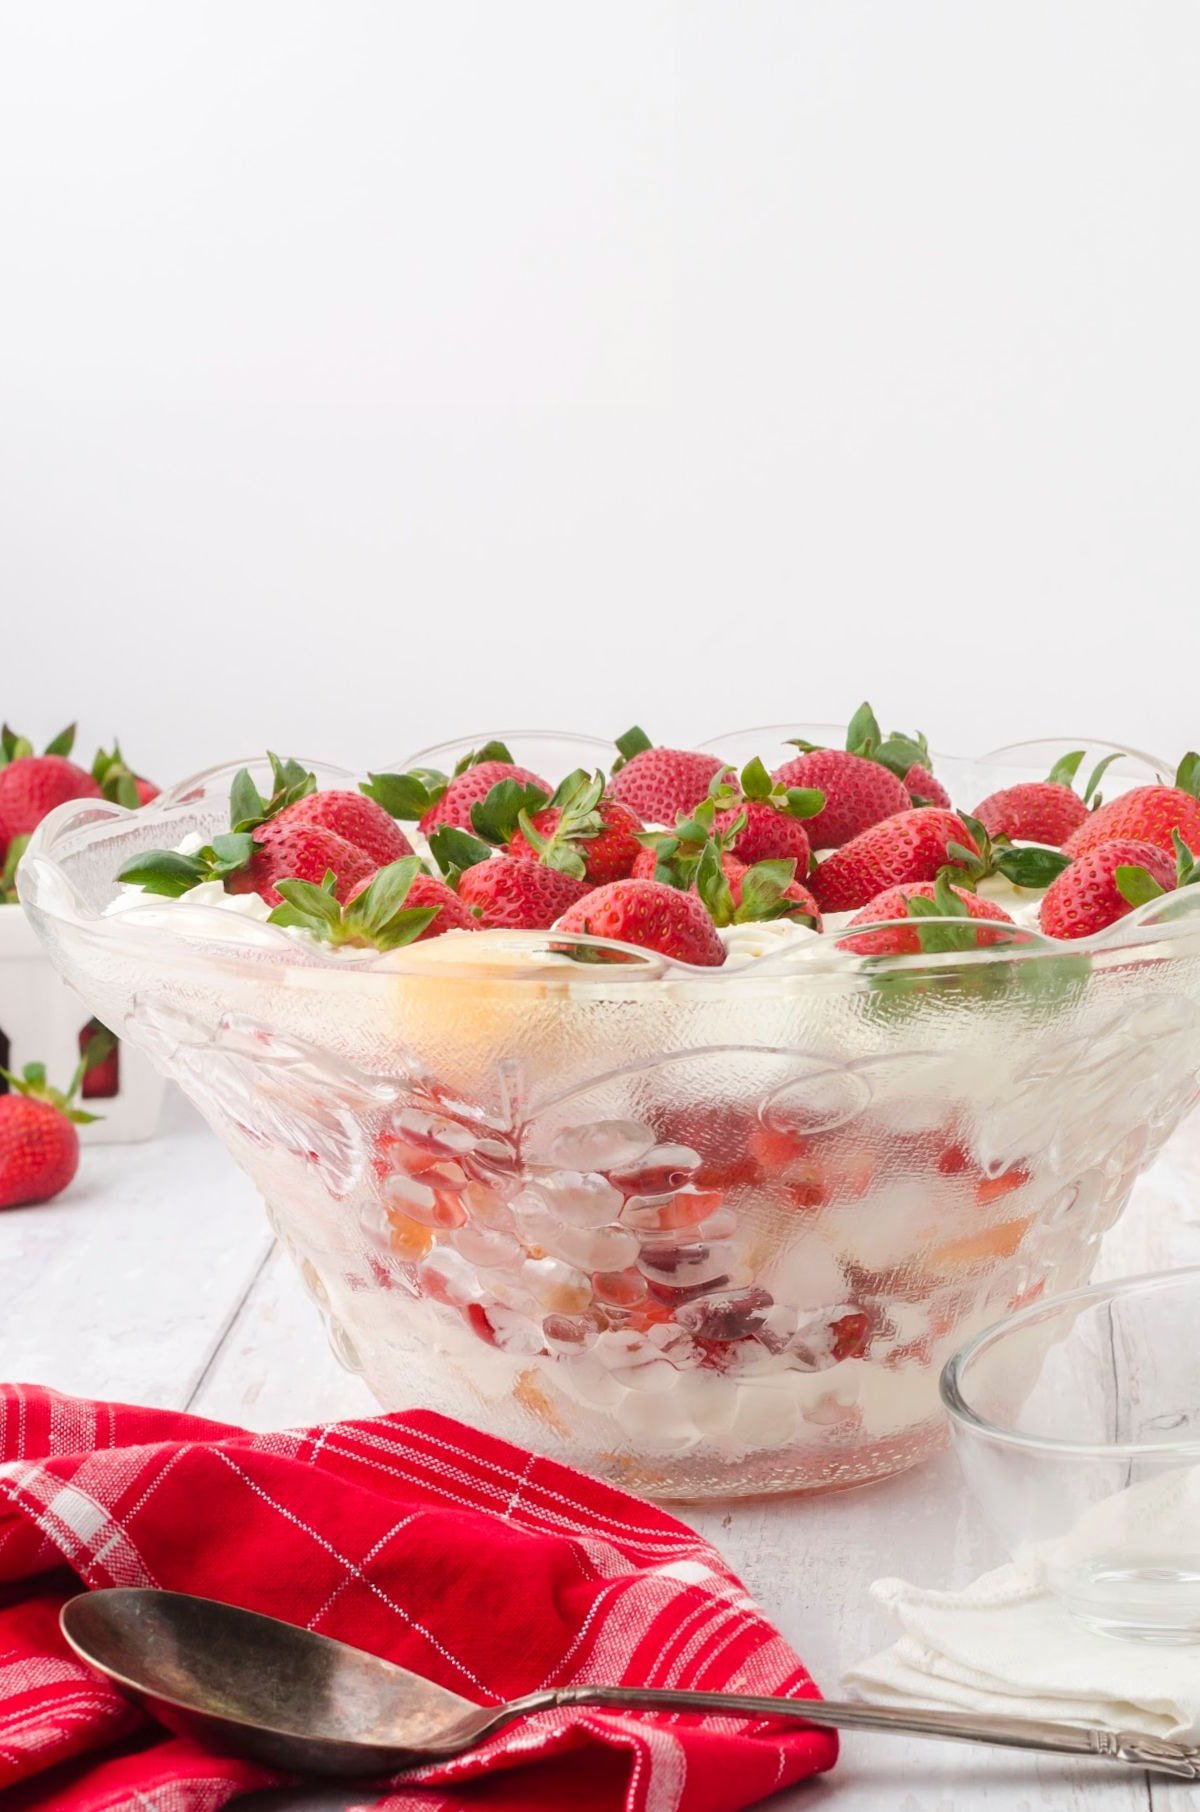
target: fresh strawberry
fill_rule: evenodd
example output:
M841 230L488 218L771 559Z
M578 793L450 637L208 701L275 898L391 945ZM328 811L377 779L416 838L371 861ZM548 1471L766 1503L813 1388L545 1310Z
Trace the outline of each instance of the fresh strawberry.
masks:
M507 791L520 799L512 817L521 809L536 811L548 802L552 788L536 774L514 762L506 744L491 742L462 758L451 777L431 768L396 774L370 774L359 790L379 803L393 818L418 821L420 831L427 836L440 827L449 826L486 836L490 833L479 820L479 809L496 787L508 782Z
M955 845L969 854L978 854L978 847L959 816L936 807L905 809L864 831L827 857L810 877L811 888L825 913L859 909L888 889L910 882L935 880L940 869L956 859L949 846Z
M808 835L802 822L778 809L767 801L747 800L743 804L717 813L715 828L718 835L732 833L731 853L746 866L765 859L794 859L801 874L807 872L811 851ZM744 820L740 829L733 829L740 818Z
M952 886L943 876L934 882L907 883L881 892L851 919L851 925L886 925L885 929L839 940L839 947L860 956L886 956L916 954L938 949L973 949L1003 941L1005 933L965 927L964 920L988 920L1012 925L1012 917L996 904L968 890ZM942 920L955 920L953 925L942 924ZM889 924L894 920L904 920L904 924Z
M746 765L739 777L726 769L710 787L710 796L717 807L713 827L715 838L739 861L750 866L762 860L793 859L800 874L807 873L811 848L804 820L813 820L825 804L825 795L816 789L791 788L773 783L762 762L756 758Z
M789 903L792 909L773 916L786 916L811 921L815 929L821 929L820 909L808 888L793 879L777 897ZM742 879L752 866L739 861L726 851L721 856L721 866L730 887L733 915L727 922L738 922L737 913L743 904ZM632 873L632 879L661 879L657 854L653 847L642 848ZM678 881L671 881L666 884L679 885Z
M226 890L235 893L256 893L273 907L284 903L277 882L294 878L319 886L328 871L336 877L335 898L344 903L357 883L372 876L377 866L363 851L331 831L313 825L291 824L281 819L270 820L252 833L255 851L247 865L226 878Z
M320 886L300 879L281 879L277 888L283 900L271 915L271 923L302 929L332 945L390 950L455 929L473 931L478 927L475 919L446 883L422 872L418 858L410 854L355 882L343 905L328 876Z
M545 799L551 790L539 776L518 765L499 762L485 762L452 778L439 800L424 813L419 821L419 828L426 836L443 824L469 829L474 821L473 808L484 801L498 783L508 781Z
M522 858L499 855L475 863L463 870L458 881L459 899L476 914L480 923L487 928L545 930L590 892L586 883L543 863Z
M275 882L293 878L319 885L328 871L336 876L336 899L345 900L356 883L373 875L378 864L352 842L319 825L289 820L288 809L315 793L315 778L294 761L269 756L274 786L270 798L262 797L248 769L238 770L230 791L230 831L213 836L211 844L188 856L172 850L150 850L130 859L118 872L117 880L168 897L178 897L203 882L222 881L229 892L256 892L273 907L283 903Z
M700 966L719 966L725 961L725 950L707 910L696 895L652 880L625 879L602 886L575 903L558 921L558 931L600 937L649 949L684 963ZM615 953L596 951L587 953L597 960L621 960Z
M1178 832L1189 849L1200 849L1200 800L1196 796L1200 786L1200 757L1191 752L1182 759L1174 786L1156 785L1135 788L1102 805L1071 835L1064 846L1070 857L1083 857L1100 844L1122 838L1150 843L1167 853L1173 850L1173 832Z
M807 888L796 879L797 864L794 858L767 859L751 865L739 860L727 848L723 839L712 832L714 800L711 796L698 807L690 819L681 814L674 834L658 836L646 841L634 865L633 878L653 880L681 889L697 891L717 926L789 917L821 929L819 905Z
M34 754L31 743L4 725L0 733L0 849L6 849L14 838L29 836L50 811L69 800L101 797L101 790L91 775L67 758L73 746L75 729L73 725L52 740L43 754Z
M277 825L315 826L332 832L369 856L376 866L383 867L413 854L412 846L393 818L375 801L359 792L333 790L308 794L281 809L272 821Z
M766 912L754 909L761 904L762 896L747 893L745 887L746 878L757 871L760 884L764 875L764 865L743 863L726 854L722 859L721 865L730 890L733 912L730 923L741 923L771 917L785 917L809 924L819 932L823 926L817 901L807 887L795 879L789 880L780 893L772 893L772 903L778 902L782 910Z
M561 784L548 805L533 813L519 812L517 825L506 842L509 855L522 859L536 860L595 886L629 875L642 847L637 838L643 827L635 813L618 801L604 797L604 775L589 776L580 769Z
M159 796L159 788L143 777L134 773L128 766L118 744L114 742L112 751L100 749L94 759L91 772L104 797L129 809L138 809Z
M927 766L914 762L904 773L903 781L913 805L931 805L953 810L953 802L948 791Z
M805 824L808 837L813 849L837 849L872 826L910 808L908 793L903 780L875 761L846 751L817 749L799 755L775 771L775 784L798 789L819 789L825 796L825 806Z
M1046 781L1015 784L988 795L975 809L974 814L992 837L999 836L1061 848L1075 830L1088 820L1089 812L1081 797L1071 787Z
M1101 930L1132 911L1139 900L1122 891L1123 869L1134 870L1148 878L1154 889L1171 890L1176 884L1176 866L1155 843L1129 838L1116 838L1094 846L1073 862L1048 888L1040 907L1039 922L1046 935L1062 939L1087 937ZM1152 897L1151 888L1141 894L1142 899Z
M77 1172L80 1154L77 1125L92 1122L96 1117L74 1106L84 1073L86 1058L77 1070L69 1090L65 1094L48 1086L43 1065L27 1065L21 1078L0 1071L10 1090L0 1098L0 1210L49 1200L66 1188Z
M115 1097L118 1093L120 1074L120 1053L117 1039L107 1027L93 1018L81 1031L79 1037L79 1052L85 1063L81 1091L83 1099Z
M1076 749L1057 761L1045 781L1019 783L996 791L983 800L973 814L991 837L1011 839L1061 848L1089 818L1090 812L1102 804L1097 788L1106 769L1119 755L1111 753L1096 765L1081 796L1072 785L1085 751Z
M844 751L828 750L798 738L793 743L805 753L776 771L776 780L792 786L818 787L828 795L826 808L807 828L814 848L837 848L872 825L913 805L936 805L950 810L953 802L931 772L925 737L894 733L885 737L869 704L864 702L849 721ZM870 774L861 764L867 762L893 778L895 786ZM809 755L835 758L810 764Z
M710 785L725 766L717 757L705 753L652 746L643 731L636 727L616 740L621 759L614 769L609 788L610 797L632 810L645 825L673 826L679 814L691 812L708 793Z

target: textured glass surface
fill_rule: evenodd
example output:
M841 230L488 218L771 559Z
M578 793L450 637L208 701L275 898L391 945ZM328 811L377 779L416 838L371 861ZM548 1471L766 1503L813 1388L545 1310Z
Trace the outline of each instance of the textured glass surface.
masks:
M224 911L163 905L105 918L116 868L132 852L223 826L230 771L219 770L136 815L90 801L63 808L47 821L21 869L25 903L55 959L97 1015L145 1049L196 1103L258 1186L346 1364L361 1372L385 1407L428 1404L657 1496L696 1497L851 1485L911 1466L942 1441L938 1370L972 1333L1043 1290L1082 1282L1133 1181L1195 1098L1200 1060L1200 921L1158 902L1088 944L862 962L833 945L802 962L770 957L743 969L697 971L653 957L627 966L577 964L531 950L517 966L472 958L463 935L392 954L340 957Z

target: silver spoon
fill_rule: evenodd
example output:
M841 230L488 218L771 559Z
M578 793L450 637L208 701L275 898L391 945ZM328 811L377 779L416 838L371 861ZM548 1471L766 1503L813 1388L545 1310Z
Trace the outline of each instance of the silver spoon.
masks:
M116 1588L77 1595L61 1611L62 1632L79 1657L135 1698L169 1729L197 1738L217 1751L245 1756L290 1773L382 1777L467 1751L515 1719L553 1709L584 1705L629 1711L715 1712L841 1728L876 1729L1121 1761L1186 1779L1200 1779L1200 1750L1131 1733L1120 1734L1048 1721L886 1708L865 1704L584 1684L540 1691L506 1704L481 1707L398 1665L293 1625L204 1598L156 1590Z

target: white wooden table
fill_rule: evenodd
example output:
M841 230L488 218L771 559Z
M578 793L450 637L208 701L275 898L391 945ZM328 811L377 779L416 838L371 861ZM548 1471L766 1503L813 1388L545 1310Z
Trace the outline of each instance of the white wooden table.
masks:
M259 1199L216 1140L177 1096L171 1095L161 1136L149 1145L90 1148L72 1190L49 1206L0 1214L0 1375L77 1393L184 1408L259 1429L371 1412L374 1407L363 1385L340 1369L325 1345L314 1310L269 1235ZM1000 1558L962 1490L949 1456L896 1481L851 1493L685 1509L681 1514L718 1545L829 1694L836 1693L841 1667L886 1643L892 1632L867 1601L868 1582L886 1572L929 1584L961 1584ZM864 1733L846 1738L839 1768L827 1780L778 1796L772 1806L861 1812L1027 1812L1088 1806L1108 1812L1183 1812L1197 1790L1111 1769ZM1200 1120L1198 1115L1176 1136L1105 1243L1100 1274L1118 1275L1200 1260ZM328 1811L363 1801L364 1793L324 1789L254 1796L254 1806Z

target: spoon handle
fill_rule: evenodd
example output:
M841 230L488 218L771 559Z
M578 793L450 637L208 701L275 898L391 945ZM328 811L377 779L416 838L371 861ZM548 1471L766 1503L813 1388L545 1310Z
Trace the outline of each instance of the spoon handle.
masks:
M747 1717L786 1718L810 1725L890 1731L1043 1752L1055 1752L1116 1761L1190 1780L1200 1779L1200 1750L1134 1732L1116 1732L1047 1720L890 1707L858 1702L760 1697L723 1693L592 1685L579 1685L533 1695L507 1708L518 1716L549 1708L588 1704L613 1709L694 1712L725 1712Z

